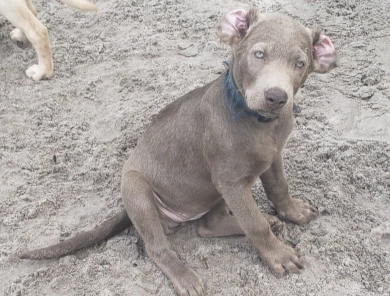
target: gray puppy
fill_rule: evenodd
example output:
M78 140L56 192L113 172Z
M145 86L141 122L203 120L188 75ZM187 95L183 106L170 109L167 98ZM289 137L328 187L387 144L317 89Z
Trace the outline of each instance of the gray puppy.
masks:
M219 38L232 47L232 57L229 69L216 80L183 96L167 106L156 117L146 131L124 166L122 181L122 194L125 210L96 228L53 246L20 254L21 258L39 259L59 257L108 238L133 224L142 236L148 254L171 280L178 295L204 295L203 283L194 271L184 265L170 246L166 234L173 233L179 224L187 221L199 219L198 234L204 237L246 235L264 262L274 273L281 275L287 272L297 273L303 266L295 251L277 239L271 231L270 223L278 222L277 217L271 217L260 212L251 194L251 189L257 178L261 179L268 198L273 203L280 218L301 225L307 223L315 217L316 211L314 207L290 195L283 168L282 151L294 126L293 107L294 96L311 72L326 73L337 65L337 55L331 40L320 32L308 29L288 17L276 14L261 14L254 10L235 10L226 15L218 29Z

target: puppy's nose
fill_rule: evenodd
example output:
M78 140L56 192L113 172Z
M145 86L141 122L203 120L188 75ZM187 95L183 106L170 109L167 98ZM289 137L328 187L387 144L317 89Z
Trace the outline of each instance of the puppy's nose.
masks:
M286 104L288 97L287 93L283 90L282 89L277 87L273 87L265 91L265 97L267 105L272 109L278 109L282 107Z

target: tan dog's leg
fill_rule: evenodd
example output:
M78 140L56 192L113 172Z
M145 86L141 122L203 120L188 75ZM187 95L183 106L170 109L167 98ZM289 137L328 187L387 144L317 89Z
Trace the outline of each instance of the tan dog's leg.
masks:
M21 30L32 44L36 50L38 55L38 65L33 65L26 70L26 75L36 81L38 81L44 78L51 78L53 71L53 66L51 50L47 30L39 21L34 14L36 11L32 4L29 0L23 3L20 0L13 2L9 5L9 9L6 13L6 18L16 27ZM23 36L21 34L17 33L14 38L23 40Z
M29 10L33 13L35 17L37 16L37 12L34 5L33 4L31 0L26 0L26 3Z
M216 237L238 235L245 235L237 220L230 212L228 207L223 199L203 217L199 220L198 225L198 234L202 237ZM266 218L270 225L274 230L278 230L282 227L282 223L277 217L263 213L264 217Z
M28 41L28 40L25 34L20 29L16 28L10 32L11 39L16 42L19 41L17 42L27 43ZM37 15L37 12L31 0L25 0L28 8L33 14L36 18Z
M152 188L146 178L141 174L135 171L128 171L123 175L122 184L122 197L127 212L131 220L145 242L145 247L148 254L172 282L178 295L193 296L204 295L203 290L203 285L201 280L194 271L187 267L179 259L176 253L172 250L165 234L159 218L158 210L156 205Z
M28 40L25 34L20 29L16 28L10 32L11 39L16 42L21 42L25 44L29 41ZM31 0L25 0L28 8L34 15L35 17L37 16L37 12Z
M288 189L288 185L283 168L282 156L278 155L274 160L270 168L260 176L264 188L268 198L274 205L279 217L297 224L300 225L304 224L315 218L316 214L316 209L312 206L298 199L291 198Z

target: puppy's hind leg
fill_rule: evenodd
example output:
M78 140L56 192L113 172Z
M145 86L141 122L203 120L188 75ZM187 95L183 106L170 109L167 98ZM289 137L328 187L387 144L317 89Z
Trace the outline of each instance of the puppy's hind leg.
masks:
M33 80L38 81L44 78L51 78L53 71L52 55L47 30L36 17L36 11L29 0L24 3L25 5L21 4L20 1L10 1L10 5L5 17L16 27L25 34L27 38L32 44L37 52L38 56L38 65L34 65L26 70L26 75ZM19 33L16 33L15 37L16 41L19 38L22 42L24 37Z
M237 220L230 212L228 207L223 199L215 206L204 216L198 221L198 234L202 237L218 237L236 235L245 235L244 231L241 228Z
M236 218L231 214L227 205L223 199L215 206L204 216L198 221L198 234L202 237L218 237L238 235L245 235ZM281 229L283 224L277 217L262 213L265 217L274 231L277 231Z
M127 212L131 220L145 242L145 247L148 254L151 258L162 270L166 274L173 284L176 291L180 296L197 296L204 295L203 290L203 285L201 280L196 273L184 265L179 259L176 253L170 247L169 241L164 233L160 220L158 210L155 202L153 190L148 181L141 173L134 171L128 171L123 175L122 182L122 198Z

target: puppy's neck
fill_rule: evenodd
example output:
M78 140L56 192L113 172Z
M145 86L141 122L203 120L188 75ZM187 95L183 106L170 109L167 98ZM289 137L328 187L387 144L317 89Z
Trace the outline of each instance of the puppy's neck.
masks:
M227 68L224 78L223 83L224 84L223 91L223 98L229 109L234 118L239 118L243 116L251 116L256 117L259 122L270 122L273 118L267 118L252 110L247 106L246 102L240 92L237 88L235 84L231 75L231 72L229 68Z

